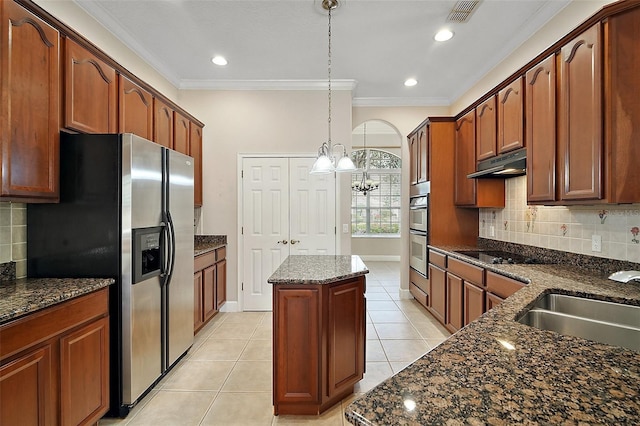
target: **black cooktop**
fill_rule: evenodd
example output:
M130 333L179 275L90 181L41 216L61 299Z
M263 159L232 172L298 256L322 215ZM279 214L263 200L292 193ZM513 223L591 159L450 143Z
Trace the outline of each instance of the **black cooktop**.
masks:
M471 250L469 251L455 251L458 253L475 258L485 263L494 264L500 264L504 263L513 264L534 264L541 263L539 259L531 257L524 256L520 254L501 251L489 251Z

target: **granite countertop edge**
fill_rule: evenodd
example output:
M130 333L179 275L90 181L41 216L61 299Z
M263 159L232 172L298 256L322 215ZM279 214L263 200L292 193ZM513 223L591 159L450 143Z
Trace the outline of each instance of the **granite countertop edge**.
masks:
M391 424L553 424L580 422L586 424L632 424L640 418L640 392L636 389L640 376L640 353L627 349L537 329L519 323L515 320L543 294L554 292L640 305L640 285L633 283L621 284L574 267L554 264L538 265L523 265L487 264L453 251L475 249L471 247L430 247L434 250L524 282L525 286L502 303L453 335L402 370L369 391L345 408L345 418L352 424L365 426ZM411 398L417 406L409 411L404 403ZM501 342L514 343L516 349L510 352Z
M289 255L267 280L268 283L276 285L317 285L330 284L335 282L357 277L370 272L358 255Z
M105 288L115 283L115 279L111 278L24 278L0 282L0 325L68 300Z
M227 245L227 235L194 235L194 257L201 255L206 254L219 248Z

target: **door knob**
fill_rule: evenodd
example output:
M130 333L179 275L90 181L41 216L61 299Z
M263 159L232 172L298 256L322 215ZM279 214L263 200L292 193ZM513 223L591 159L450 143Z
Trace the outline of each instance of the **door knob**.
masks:
M281 241L277 241L278 244L282 244L285 245L289 242L287 240L283 240Z
M299 240L292 239L291 242L292 246L293 245L300 242Z

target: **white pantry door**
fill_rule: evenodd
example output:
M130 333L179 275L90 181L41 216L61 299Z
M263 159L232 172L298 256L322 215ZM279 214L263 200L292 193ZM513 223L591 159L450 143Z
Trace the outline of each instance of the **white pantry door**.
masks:
M272 309L272 285L266 282L268 278L289 254L335 254L335 178L334 174L315 176L308 174L315 158L268 158L243 158L242 165L243 234L242 283L243 311L268 311Z

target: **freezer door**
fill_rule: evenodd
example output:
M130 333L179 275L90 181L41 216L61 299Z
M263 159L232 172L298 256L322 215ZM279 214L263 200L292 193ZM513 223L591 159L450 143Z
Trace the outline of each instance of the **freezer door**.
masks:
M193 271L194 265L194 215L193 158L174 151L168 151L168 170L169 174L168 205L174 231L175 249L175 259L172 277L167 287L168 337L168 358L166 368L170 366L187 351L193 343L194 325L193 315L194 303Z
M162 374L161 305L161 288L159 276L153 277L133 285L133 245L132 236L134 228L147 228L161 226L162 208L162 147L154 143L131 134L122 134L122 226L121 247L122 253L121 290L122 386L123 403L127 405L134 403Z

